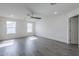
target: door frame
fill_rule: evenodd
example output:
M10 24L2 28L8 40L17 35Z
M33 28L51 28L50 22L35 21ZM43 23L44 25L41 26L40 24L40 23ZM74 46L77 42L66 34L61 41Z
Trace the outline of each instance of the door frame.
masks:
M68 39L69 43L70 45L71 43L71 32L70 34L71 30L71 18L78 16L77 17L79 16L79 15L75 15L75 16L70 17L68 21L70 22L68 22L69 24L69 25L68 29L69 27L68 32L69 36L68 34L69 38L68 37L69 41Z
M71 18L73 17L70 17L69 20L69 31L68 29L69 33L69 41L68 39L69 43L70 45L71 43L71 32L70 34L71 28L71 23L70 25L71 21Z

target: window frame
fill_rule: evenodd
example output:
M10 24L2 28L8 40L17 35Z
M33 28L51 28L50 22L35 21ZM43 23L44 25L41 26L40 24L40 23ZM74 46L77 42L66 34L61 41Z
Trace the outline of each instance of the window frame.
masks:
M6 21L6 34L15 34L16 32L16 26L16 21ZM15 24L15 26L12 27L8 26L8 22L12 22L15 23L14 26ZM12 32L8 32L9 30L9 28L14 28L14 31Z
M27 33L32 33L33 31L33 23L31 22L27 22ZM28 23L32 24L32 26L31 31L28 30Z

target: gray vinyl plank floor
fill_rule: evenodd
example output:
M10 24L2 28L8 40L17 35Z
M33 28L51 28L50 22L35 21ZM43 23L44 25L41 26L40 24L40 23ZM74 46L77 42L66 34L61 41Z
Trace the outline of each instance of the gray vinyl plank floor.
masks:
M15 39L11 39L3 41L0 41L0 56L78 56L79 54L79 50L77 45L68 45L64 43L63 43L53 40L41 37L33 36L28 36L30 37L26 37Z

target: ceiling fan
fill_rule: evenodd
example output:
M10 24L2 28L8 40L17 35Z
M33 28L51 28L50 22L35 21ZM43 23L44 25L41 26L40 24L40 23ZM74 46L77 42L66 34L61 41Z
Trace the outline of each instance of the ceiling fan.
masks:
M50 5L56 5L58 3L50 3Z
M34 13L32 11L31 14L27 14L27 16L31 17L29 18L38 19L43 19L40 17L34 16Z
M34 13L29 9L31 13L32 14L27 14L27 16L33 19L43 19L41 17L35 16L34 17ZM50 5L55 5L57 3L50 3Z

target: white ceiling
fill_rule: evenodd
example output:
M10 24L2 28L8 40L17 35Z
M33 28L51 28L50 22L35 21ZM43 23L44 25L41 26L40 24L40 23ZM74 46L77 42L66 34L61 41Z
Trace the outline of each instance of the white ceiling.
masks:
M30 13L31 12L33 12L35 16L39 16L43 17L52 16L50 15L55 16L57 16L53 13L55 12L58 12L58 15L67 13L77 8L79 8L79 3L58 3L55 5L50 5L50 3L3 3L5 4L1 3L0 4L0 16L9 17L17 18L18 19L25 19L26 15ZM12 17L12 15L13 15L13 16Z

